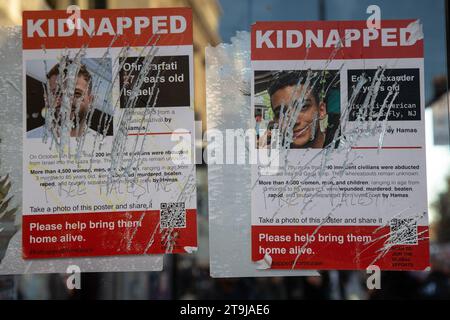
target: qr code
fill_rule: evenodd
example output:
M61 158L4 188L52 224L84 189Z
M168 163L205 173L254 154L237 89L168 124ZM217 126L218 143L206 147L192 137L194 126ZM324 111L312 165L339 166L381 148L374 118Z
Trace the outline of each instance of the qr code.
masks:
M169 202L167 203L161 203L160 208L160 229L177 228L186 228L186 219L185 202Z
M411 218L407 219L392 219L390 222L390 243L396 245L417 245L418 241L418 232L417 221Z

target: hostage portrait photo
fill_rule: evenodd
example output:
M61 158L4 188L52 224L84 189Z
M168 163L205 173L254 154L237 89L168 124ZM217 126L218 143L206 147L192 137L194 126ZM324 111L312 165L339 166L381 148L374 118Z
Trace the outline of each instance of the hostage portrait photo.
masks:
M340 83L338 70L296 70L286 71L254 71L254 111L256 138L256 144L258 148L273 148L274 132L278 133L278 145L288 149L322 149L333 143L340 119ZM333 147L337 147L337 142L335 141Z
M62 123L66 125L71 137L80 137L90 132L108 136L113 135L113 111L111 91L112 76L111 59L83 58L78 63L68 57L64 57L59 60L54 59L44 60L30 60L26 62L26 138L42 138L46 132L48 137L52 132L58 134L61 129ZM61 107L66 100L70 108L66 107L65 112ZM74 73L71 80L69 75Z

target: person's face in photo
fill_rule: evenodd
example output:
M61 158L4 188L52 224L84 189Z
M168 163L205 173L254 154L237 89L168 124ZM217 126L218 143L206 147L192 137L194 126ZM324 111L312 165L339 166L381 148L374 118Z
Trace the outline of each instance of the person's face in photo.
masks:
M292 148L301 148L313 140L320 139L322 134L320 131L319 119L323 119L326 115L326 106L324 102L317 101L312 92L308 89L302 106L298 105L297 108L301 108L293 128L293 133ZM277 124L279 120L282 105L284 111L289 110L291 105L300 98L303 91L303 85L297 86L287 86L275 91L271 97L271 104L275 115L274 120ZM313 143L312 148L324 147L322 146L317 146Z
M80 123L84 120L88 111L93 98L89 91L89 84L87 80L82 76L78 76L76 81L71 110L71 114L70 118L73 122L77 121ZM49 80L49 84L50 90L53 95L55 99L55 108L57 113L59 113L61 105L62 93L58 87L57 83L58 79L58 75L52 75ZM78 117L77 117L76 113L77 106L79 106ZM54 116L58 119L58 115Z

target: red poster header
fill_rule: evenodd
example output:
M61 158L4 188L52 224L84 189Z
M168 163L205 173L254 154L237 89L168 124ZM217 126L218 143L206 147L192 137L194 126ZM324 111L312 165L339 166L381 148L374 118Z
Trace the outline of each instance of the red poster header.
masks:
M380 29L369 29L364 21L318 21L296 22L258 22L252 26L251 35L251 60L295 60L332 59L364 59L397 58L418 58L423 57L423 36L421 23L417 20L382 20Z
M91 48L114 46L112 47L131 46L143 46L153 44L162 46L173 45L191 45L193 41L192 30L192 12L190 8L160 8L156 9L124 9L102 10L81 10L78 17L63 10L41 11L23 11L23 49L41 49L80 48L84 45ZM158 34L152 38L155 33Z

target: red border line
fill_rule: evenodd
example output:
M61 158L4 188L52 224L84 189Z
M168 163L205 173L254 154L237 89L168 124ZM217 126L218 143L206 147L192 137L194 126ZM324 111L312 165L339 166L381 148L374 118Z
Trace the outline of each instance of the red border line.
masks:
M381 147L381 149L422 149L422 146L387 146L385 147ZM374 147L369 146L365 147L351 147L351 149L379 149L379 147Z
M131 133L127 135L129 136L135 136L152 135L163 135L180 134L191 134L191 132L187 131L189 132L157 132L139 133Z

